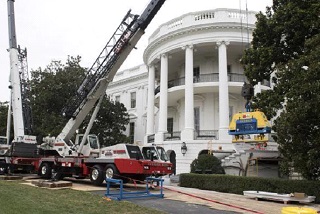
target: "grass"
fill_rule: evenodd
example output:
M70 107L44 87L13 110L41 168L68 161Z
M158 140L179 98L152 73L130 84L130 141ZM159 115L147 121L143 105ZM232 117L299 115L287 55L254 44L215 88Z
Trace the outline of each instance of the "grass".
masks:
M109 201L107 198L86 192L67 189L51 189L39 188L22 184L18 181L0 181L0 214L41 214L45 213L48 214L83 214L107 213L110 214L114 213L139 214L150 213L157 214L162 212L155 210L142 207L127 201Z

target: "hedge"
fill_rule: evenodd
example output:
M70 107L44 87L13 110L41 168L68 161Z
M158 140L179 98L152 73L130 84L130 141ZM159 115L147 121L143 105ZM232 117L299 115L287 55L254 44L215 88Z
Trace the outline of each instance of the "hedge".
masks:
M320 181L296 180L288 180L272 178L246 177L228 175L206 174L201 174L188 173L180 175L180 186L185 187L196 188L206 190L210 190L219 192L239 194L243 195L243 191L247 191L251 190L256 191L263 191L279 193L289 193L300 192L305 193L310 196L316 196L315 203L320 203Z

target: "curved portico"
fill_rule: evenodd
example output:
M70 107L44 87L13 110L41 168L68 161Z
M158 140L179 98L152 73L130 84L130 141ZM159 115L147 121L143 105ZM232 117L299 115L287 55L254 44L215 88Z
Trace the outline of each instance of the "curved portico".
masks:
M149 38L149 44L144 53L144 63L149 66L147 121L146 135L150 137L145 143L152 141L165 146L169 149L175 150L177 155L177 166L182 172L189 167L186 161L180 163L178 159L193 160L201 150L208 149L209 145L212 149L225 148L233 148L231 144L231 138L228 134L229 119L233 113L244 110L245 100L240 96L242 84L246 79L243 73L243 69L239 61L251 38L251 34L255 23L255 12L247 12L229 9L216 9L185 14L160 26ZM182 158L179 153L182 141L186 143L192 149ZM268 88L265 84L260 84L258 89L263 90Z

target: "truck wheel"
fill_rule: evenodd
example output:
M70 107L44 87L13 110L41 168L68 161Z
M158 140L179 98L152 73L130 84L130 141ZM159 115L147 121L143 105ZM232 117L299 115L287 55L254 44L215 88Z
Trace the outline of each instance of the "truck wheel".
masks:
M62 180L65 176L65 174L58 172L57 174L56 172L55 179L58 180Z
M0 167L0 174L6 174L7 172L7 167L3 166L4 167ZM5 161L1 161L0 164L5 164Z
M52 174L52 168L50 164L48 163L42 163L39 169L39 174L41 177L42 178L48 179L51 178Z
M90 174L90 178L91 182L95 185L101 185L103 182L105 178L104 171L103 173L103 168L99 165L94 165L92 169Z
M108 164L105 169L105 174L106 178L113 179L117 178L119 177L119 173L117 169L114 165L110 164Z

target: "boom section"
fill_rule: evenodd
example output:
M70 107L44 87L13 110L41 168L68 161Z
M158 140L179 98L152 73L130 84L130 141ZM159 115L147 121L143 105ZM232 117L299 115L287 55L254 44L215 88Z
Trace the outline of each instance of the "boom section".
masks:
M120 24L89 70L87 75L78 89L75 96L69 101L63 111L63 115L70 119L58 137L58 138L68 142L72 136L79 127L87 115L94 106L99 98L104 95L108 85L113 79L116 73L127 57L138 42L149 24L153 18L166 0L152 0L143 12L141 16L132 14L130 9L122 20Z

